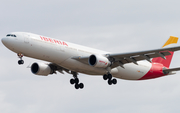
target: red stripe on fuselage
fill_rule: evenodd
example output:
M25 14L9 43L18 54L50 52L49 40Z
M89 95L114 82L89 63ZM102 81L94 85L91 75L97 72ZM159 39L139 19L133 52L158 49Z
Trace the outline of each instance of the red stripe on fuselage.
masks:
M143 80L156 78L164 76L163 69L164 66L162 64L158 63L152 63L152 67L151 68L148 72L147 74L146 74L141 78L138 80Z

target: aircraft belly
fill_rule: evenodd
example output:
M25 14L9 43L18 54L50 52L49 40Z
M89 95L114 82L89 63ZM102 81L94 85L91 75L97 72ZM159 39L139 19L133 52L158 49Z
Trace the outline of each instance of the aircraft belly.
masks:
M101 68L96 68L89 65L85 64L73 59L70 58L68 59L62 63L60 64L59 65L70 70L77 72L84 73L85 74L96 75L99 76L97 75L102 75L108 72L106 71L108 70Z
M138 64L139 65L133 64L135 63L126 64L125 63L124 68L120 67L121 66L117 67L118 72L114 73L114 74L112 73L113 76L121 79L132 80L137 80L144 76L150 69L152 66L152 64L148 62L143 61L139 61Z

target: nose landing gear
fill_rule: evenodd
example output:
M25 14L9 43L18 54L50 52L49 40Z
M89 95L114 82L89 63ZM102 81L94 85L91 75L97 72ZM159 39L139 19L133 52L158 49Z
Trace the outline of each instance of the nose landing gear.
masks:
M20 65L24 64L24 60L22 60L23 54L19 53L17 54L20 59L19 61L18 59L18 64Z

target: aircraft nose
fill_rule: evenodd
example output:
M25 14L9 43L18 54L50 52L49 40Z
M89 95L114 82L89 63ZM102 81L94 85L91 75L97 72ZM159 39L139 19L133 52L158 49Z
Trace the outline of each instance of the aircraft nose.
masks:
M4 45L6 45L8 40L7 38L2 38L1 40Z

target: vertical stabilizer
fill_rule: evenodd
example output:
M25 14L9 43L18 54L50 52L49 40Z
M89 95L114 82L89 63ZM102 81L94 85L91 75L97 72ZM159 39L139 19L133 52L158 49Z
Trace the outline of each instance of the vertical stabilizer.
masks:
M169 68L171 62L174 52L168 51L172 54L167 56L166 55L166 59L161 58L161 57L154 58L153 57L152 62L160 63L164 65L165 67ZM163 48L171 44L176 44L178 41L178 37L170 36L170 37L167 41L162 47Z

